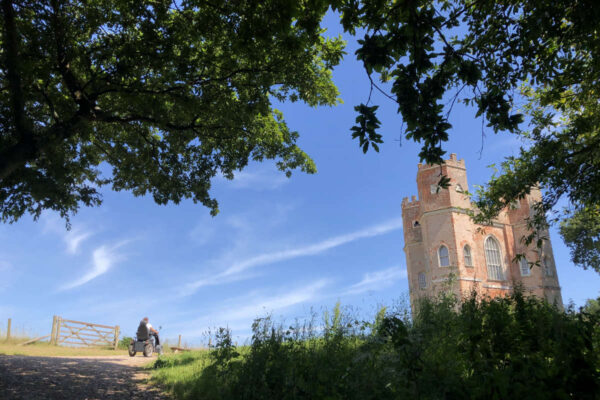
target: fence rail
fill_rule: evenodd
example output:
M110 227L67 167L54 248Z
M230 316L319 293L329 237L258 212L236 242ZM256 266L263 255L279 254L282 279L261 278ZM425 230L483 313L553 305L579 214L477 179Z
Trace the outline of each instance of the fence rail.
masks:
M56 344L71 344L90 347L96 347L96 346L117 348L119 333L119 326L110 326L85 322L64 319L58 316L54 316L53 321L51 337L51 343Z

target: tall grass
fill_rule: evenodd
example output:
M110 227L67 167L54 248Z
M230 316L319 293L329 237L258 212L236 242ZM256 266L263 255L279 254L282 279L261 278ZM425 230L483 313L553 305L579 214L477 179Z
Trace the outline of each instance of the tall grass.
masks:
M595 399L600 391L600 312L569 309L564 311L533 297L526 297L517 292L510 297L478 300L475 296L460 302L450 297L424 301L420 306L418 313L412 321L402 312L382 312L371 322L358 321L344 314L338 305L320 327L311 321L289 327L274 324L270 317L254 321L251 345L239 348L233 345L230 332L225 328L216 332L215 349L209 352L171 356L159 359L154 365L154 380L170 389L180 399L484 399L539 399L562 398Z
M17 321L13 320L11 325L10 338L8 341L12 343L18 343L22 341L26 341L29 339L41 336L42 335L38 335L30 329L26 328L24 324L18 323ZM0 323L0 343L4 342L5 344L7 341L6 339L7 335L7 325L8 325L6 320L2 320Z

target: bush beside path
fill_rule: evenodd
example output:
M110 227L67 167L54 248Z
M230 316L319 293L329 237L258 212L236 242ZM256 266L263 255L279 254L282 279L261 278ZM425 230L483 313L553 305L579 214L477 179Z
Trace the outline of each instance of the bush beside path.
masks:
M358 321L352 309L345 311L338 304L331 313L325 312L321 322L314 319L283 325L268 317L255 320L251 342L245 346L235 346L230 329L220 328L214 333L212 350L169 355L154 361L152 380L181 400L318 400L333 399L356 400L453 399L487 400L492 399L600 399L600 309L587 306L578 310L571 306L564 310L543 300L517 292L505 298L481 298L475 294L463 300L449 295L419 303L417 313L410 318L404 309L382 309L372 321Z

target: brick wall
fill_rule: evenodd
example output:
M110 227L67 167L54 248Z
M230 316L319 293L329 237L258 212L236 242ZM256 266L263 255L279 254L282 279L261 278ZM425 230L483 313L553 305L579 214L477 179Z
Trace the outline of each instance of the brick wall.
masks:
M441 166L419 164L417 172L417 195L402 200L402 210L407 268L411 301L413 308L417 299L424 296L436 296L442 291L451 291L459 296L468 296L474 288L482 296L500 296L510 293L516 284L521 284L526 291L562 305L562 299L554 262L551 243L548 234L541 253L534 244L527 247L520 239L528 233L526 219L531 213L532 205L542 197L539 189L533 189L529 195L502 212L491 226L473 224L466 211L471 207L470 201L464 193L468 188L465 162L454 154ZM504 280L489 280L484 246L489 236L495 237L500 249ZM529 262L542 262L543 267L532 267L530 276L522 276L520 266L514 257L520 253L525 254ZM439 266L438 250L442 245L447 247L449 254L449 266ZM442 174L449 176L451 184L449 188L443 189L436 187ZM470 246L472 266L465 265L464 245ZM425 274L426 287L419 287L419 274ZM544 268L549 268L552 273L546 273Z

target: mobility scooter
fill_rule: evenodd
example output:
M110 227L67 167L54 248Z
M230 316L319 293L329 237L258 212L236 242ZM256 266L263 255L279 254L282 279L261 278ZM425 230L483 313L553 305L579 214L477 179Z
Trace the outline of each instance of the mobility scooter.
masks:
M145 324L140 324L137 333L136 338L129 344L128 348L128 352L131 357L135 356L137 352L143 352L144 357L150 357L155 352L162 355L162 347L160 344L156 344L155 336L150 334L149 330Z

